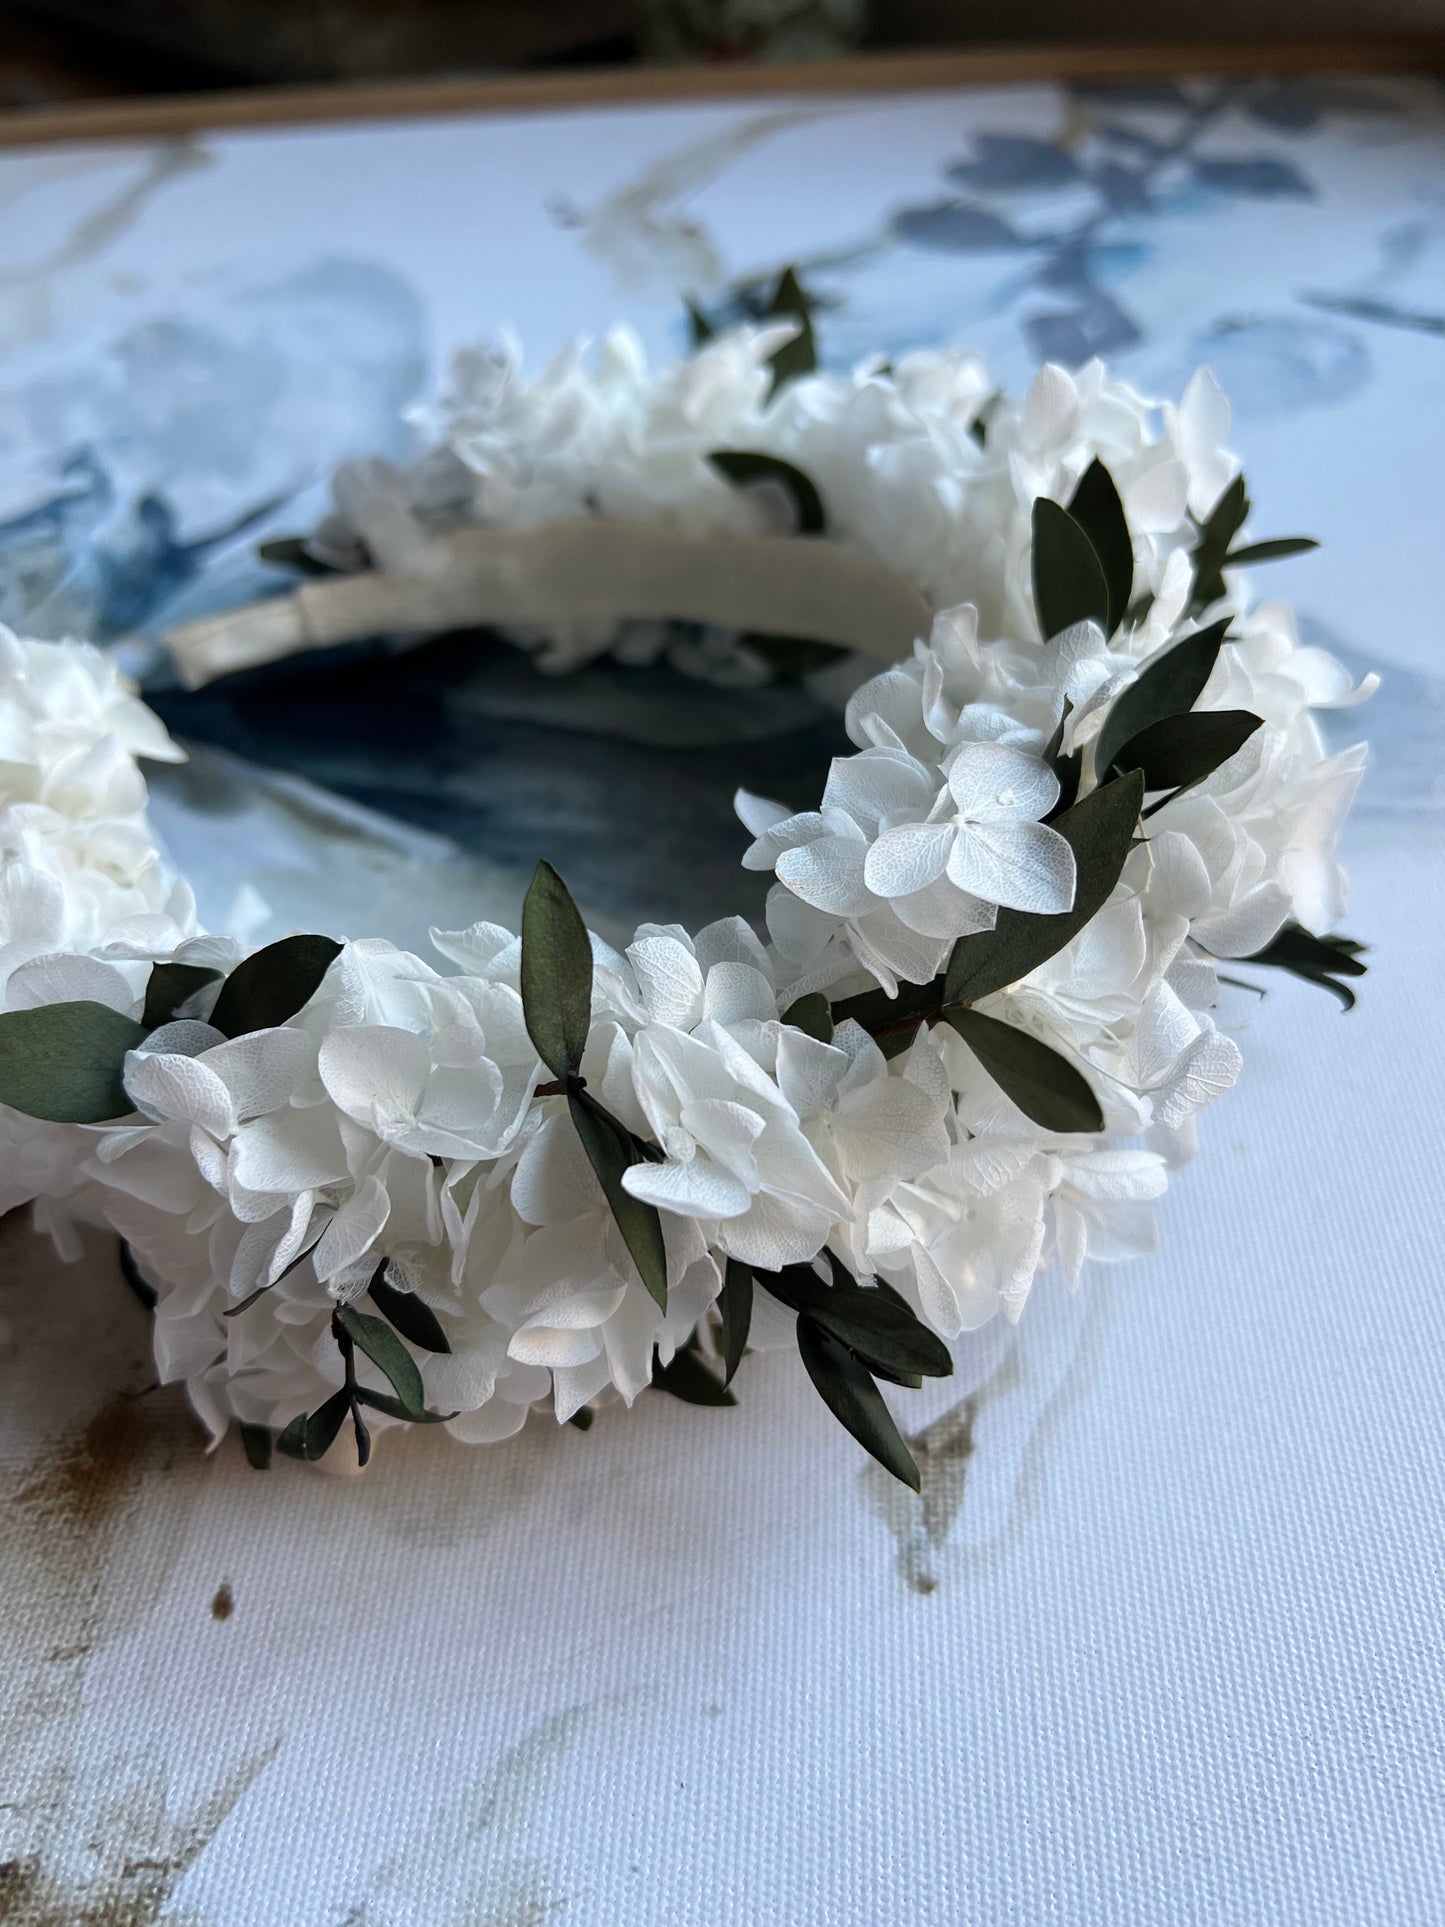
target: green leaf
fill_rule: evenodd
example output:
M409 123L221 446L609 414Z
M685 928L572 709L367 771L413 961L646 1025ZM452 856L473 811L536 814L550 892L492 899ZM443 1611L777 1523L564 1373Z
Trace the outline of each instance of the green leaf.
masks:
M585 1405L580 1407L570 1415L567 1422L580 1431L585 1432L590 1430L596 1415L593 1409Z
M457 1416L457 1412L443 1413L428 1409L418 1412L410 1409L398 1398L359 1384L356 1388L356 1397L361 1404L397 1419L419 1424L439 1424Z
M337 1311L336 1318L358 1347L378 1368L390 1382L408 1418L419 1419L425 1414L425 1395L420 1371L395 1331L383 1319L360 1312L348 1304Z
M800 1355L816 1390L842 1425L890 1473L917 1492L921 1484L918 1468L870 1374L847 1348L816 1322L810 1312L799 1314L797 1332Z
M795 1313L809 1308L833 1288L807 1262L785 1265L775 1272L754 1270L754 1281Z
M1242 472L1225 489L1201 528L1199 539L1193 551L1194 583L1190 606L1191 614L1210 606L1226 593L1221 571L1232 542L1247 518L1250 505Z
M522 917L520 983L526 1027L538 1054L556 1078L565 1080L578 1075L590 1027L593 966L591 946L583 919L564 883L549 863L539 861L525 899Z
M445 1332L433 1310L415 1293L400 1289L388 1283L386 1277L389 1260L382 1260L370 1282L367 1290L377 1307L398 1333L420 1349L434 1353L450 1353L451 1348Z
M943 978L939 977L924 985L901 984L897 998L890 998L882 989L851 996L830 1007L835 1027L850 1019L877 1039L887 1055L895 1055L908 1048L919 1024L938 1011L943 1001ZM878 1033L896 1025L905 1027L885 1040ZM891 1052L889 1044L897 1044Z
M730 1385L744 1355L750 1330L753 1302L753 1275L751 1269L739 1260L728 1258L725 1263L724 1280L718 1303L722 1326L722 1347L725 1370L724 1385Z
M703 346L716 337L716 330L702 309L689 297L684 297L684 304L688 320L690 341L694 351Z
M1096 456L1078 483L1067 509L1086 535L1100 564L1105 583L1108 603L1107 635L1113 635L1125 617L1132 593L1134 566L1132 543L1125 514L1114 480Z
M108 1121L131 1114L136 1109L123 1086L126 1053L144 1041L145 1027L103 1004L86 999L0 1013L0 1101L31 1117L51 1122L86 1124Z
M306 1437L308 1414L302 1413L288 1422L275 1440L276 1450L289 1458L306 1459Z
M1109 619L1109 596L1103 568L1086 532L1067 510L1042 496L1033 505L1032 583L1038 622L1045 641L1083 620L1092 620L1107 629Z
M1230 710L1189 713L1161 719L1139 732L1117 752L1113 765L1122 771L1142 770L1146 791L1171 790L1202 781L1229 759L1262 724L1262 719L1248 711Z
M655 1207L636 1198L622 1187L622 1172L642 1160L631 1134L584 1091L568 1093L568 1110L643 1283L660 1307L667 1309L667 1277L666 1253L660 1217Z
M226 979L208 1021L230 1039L284 1024L310 1001L342 947L330 938L317 935L294 935L265 947L240 963Z
M1251 544L1229 553L1224 559L1224 567L1241 567L1290 558L1315 550L1320 546L1317 540L1310 538L1279 538Z
M1103 1116L1097 1098L1083 1075L1055 1050L1019 1028L975 1010L958 1008L946 1011L946 1017L986 1071L1021 1111L1046 1130L1062 1133L1097 1133L1103 1129Z
M272 1288L270 1284L263 1284L252 1291L240 1302L223 1310L222 1316L228 1318L236 1317L248 1309Z
M923 1325L904 1300L854 1283L826 1289L809 1307L809 1315L872 1370L906 1375L947 1376L953 1372L953 1360L941 1339Z
M1142 730L1156 722L1191 711L1210 679L1231 618L1226 618L1212 624L1154 657L1113 703L1096 740L1095 769L1102 776L1111 768L1121 748Z
M798 334L775 353L770 362L773 373L772 395L788 381L815 371L817 364L816 341L812 318L812 305L791 265L781 275L767 312L767 318L771 320L794 316L802 324Z
M172 1020L178 1007L203 986L215 980L221 974L216 969L197 965L162 962L153 965L148 979L141 1022L148 1031Z
M825 1044L832 1043L834 1028L830 1007L826 996L820 992L813 992L795 1001L783 1014L783 1022L802 1031L809 1036Z
M763 482L774 482L787 492L794 506L800 535L817 535L825 532L826 518L822 499L813 481L796 466L776 456L750 451L721 449L708 454L708 462L733 486L748 486Z
M808 1313L832 1328L874 1376L913 1389L921 1385L925 1369L931 1375L944 1375L953 1369L945 1351L900 1294L881 1280L866 1288L860 1287L842 1260L829 1248L819 1254L828 1264L831 1280L821 1277L811 1263L790 1264L775 1272L756 1272L755 1281L794 1313Z
M240 1427L241 1440L247 1461L253 1469L265 1471L271 1467L273 1446L273 1435L269 1428L261 1425L243 1423Z
M737 1402L734 1396L706 1365L695 1351L679 1349L667 1366L661 1365L654 1350L652 1386L690 1404L714 1407L735 1406Z
M276 1449L286 1456L311 1462L321 1459L333 1443L350 1410L350 1392L344 1387L329 1398L314 1413L300 1415L288 1423L276 1440Z
M1020 980L1063 948L1098 913L1113 892L1133 842L1144 797L1144 782L1137 773L1100 786L1052 821L1052 827L1068 841L1074 852L1076 865L1075 899L1071 910L1047 916L1000 908L994 929L961 938L951 953L941 1001L948 1004L977 1000Z
M306 1426L306 1457L313 1461L322 1458L334 1442L350 1410L351 1393L344 1387L329 1398L308 1418Z
M256 555L265 563L311 576L323 576L336 573L334 566L313 555L309 550L305 539L292 537L270 540L257 544Z
M1361 946L1351 939L1336 935L1317 937L1293 921L1286 923L1268 946L1239 962L1279 968L1330 992L1339 1000L1344 1010L1352 1010L1356 1001L1353 991L1338 979L1342 977L1359 978L1367 973L1367 967L1360 959Z

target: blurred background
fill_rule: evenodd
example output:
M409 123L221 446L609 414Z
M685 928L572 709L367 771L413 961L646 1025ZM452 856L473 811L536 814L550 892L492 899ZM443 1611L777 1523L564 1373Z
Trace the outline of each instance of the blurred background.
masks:
M1445 0L1281 0L1183 0L1164 8L1155 0L1012 0L1006 8L974 0L181 0L0 0L0 107L42 106L73 99L287 84L491 74L645 60L796 60L867 50L974 46L1035 40L1155 43L1306 40L1371 35L1429 35L1445 24Z

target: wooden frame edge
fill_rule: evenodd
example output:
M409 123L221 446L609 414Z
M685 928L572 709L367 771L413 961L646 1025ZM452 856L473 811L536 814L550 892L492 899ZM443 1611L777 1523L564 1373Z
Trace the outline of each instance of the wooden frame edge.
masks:
M1078 79L1125 80L1177 75L1282 74L1328 71L1445 73L1445 37L1283 42L1008 46L877 54L830 62L766 65L640 66L517 76L257 89L96 102L0 113L0 146L178 137L213 131L486 113L521 113L627 104L655 105L767 95L906 91Z

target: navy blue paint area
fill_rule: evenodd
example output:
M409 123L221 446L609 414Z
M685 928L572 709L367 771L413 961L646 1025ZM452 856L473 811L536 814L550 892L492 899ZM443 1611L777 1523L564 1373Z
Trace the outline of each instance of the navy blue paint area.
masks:
M732 795L739 784L798 807L816 807L832 756L849 750L839 713L799 683L727 690L683 676L666 664L630 668L605 659L559 678L542 674L522 652L497 639L467 633L399 653L362 649L331 652L209 686L200 692L155 691L150 700L179 737L215 743L256 763L286 771L515 869L523 880L541 856L554 862L580 900L605 904L620 920L680 921L693 928L719 915L739 913L760 926L769 876L740 869L749 837L732 812Z

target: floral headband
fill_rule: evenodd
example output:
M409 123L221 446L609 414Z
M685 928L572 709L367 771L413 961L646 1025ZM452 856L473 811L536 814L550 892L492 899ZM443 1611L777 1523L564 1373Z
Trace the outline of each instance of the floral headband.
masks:
M0 1209L28 1202L65 1256L79 1255L78 1224L111 1227L153 1312L159 1376L182 1381L215 1440L238 1424L250 1458L369 1455L372 1430L434 1422L473 1444L507 1438L538 1408L578 1425L649 1387L721 1406L747 1349L792 1344L831 1411L890 1472L917 1485L895 1388L952 1370L951 1346L999 1312L1018 1319L1038 1271L1152 1249L1152 1205L1193 1147L1196 1114L1239 1075L1240 1049L1214 1022L1223 962L1288 969L1351 1002L1360 946L1332 933L1345 905L1334 843L1365 764L1362 746L1326 756L1313 713L1371 693L1297 635L1287 606L1247 603L1245 568L1313 545L1244 540L1249 500L1224 443L1229 409L1207 372L1161 411L1104 371L1043 368L1020 404L994 393L976 357L944 351L819 373L797 284L785 276L771 319L712 338L656 372L623 330L524 381L514 353L463 355L437 417L437 446L409 472L370 462L337 475L335 515L269 558L309 578L287 595L177 631L170 642L188 680L351 636L488 624L563 669L605 649L732 677L872 655L889 664L847 699L848 739L812 811L738 793L746 867L773 873L765 938L735 916L696 931L647 923L620 952L588 932L559 875L540 864L516 934L489 922L431 935L442 968L378 939L294 935L255 951L198 929L193 896L154 844L138 760L182 755L106 658L84 643L0 639Z

